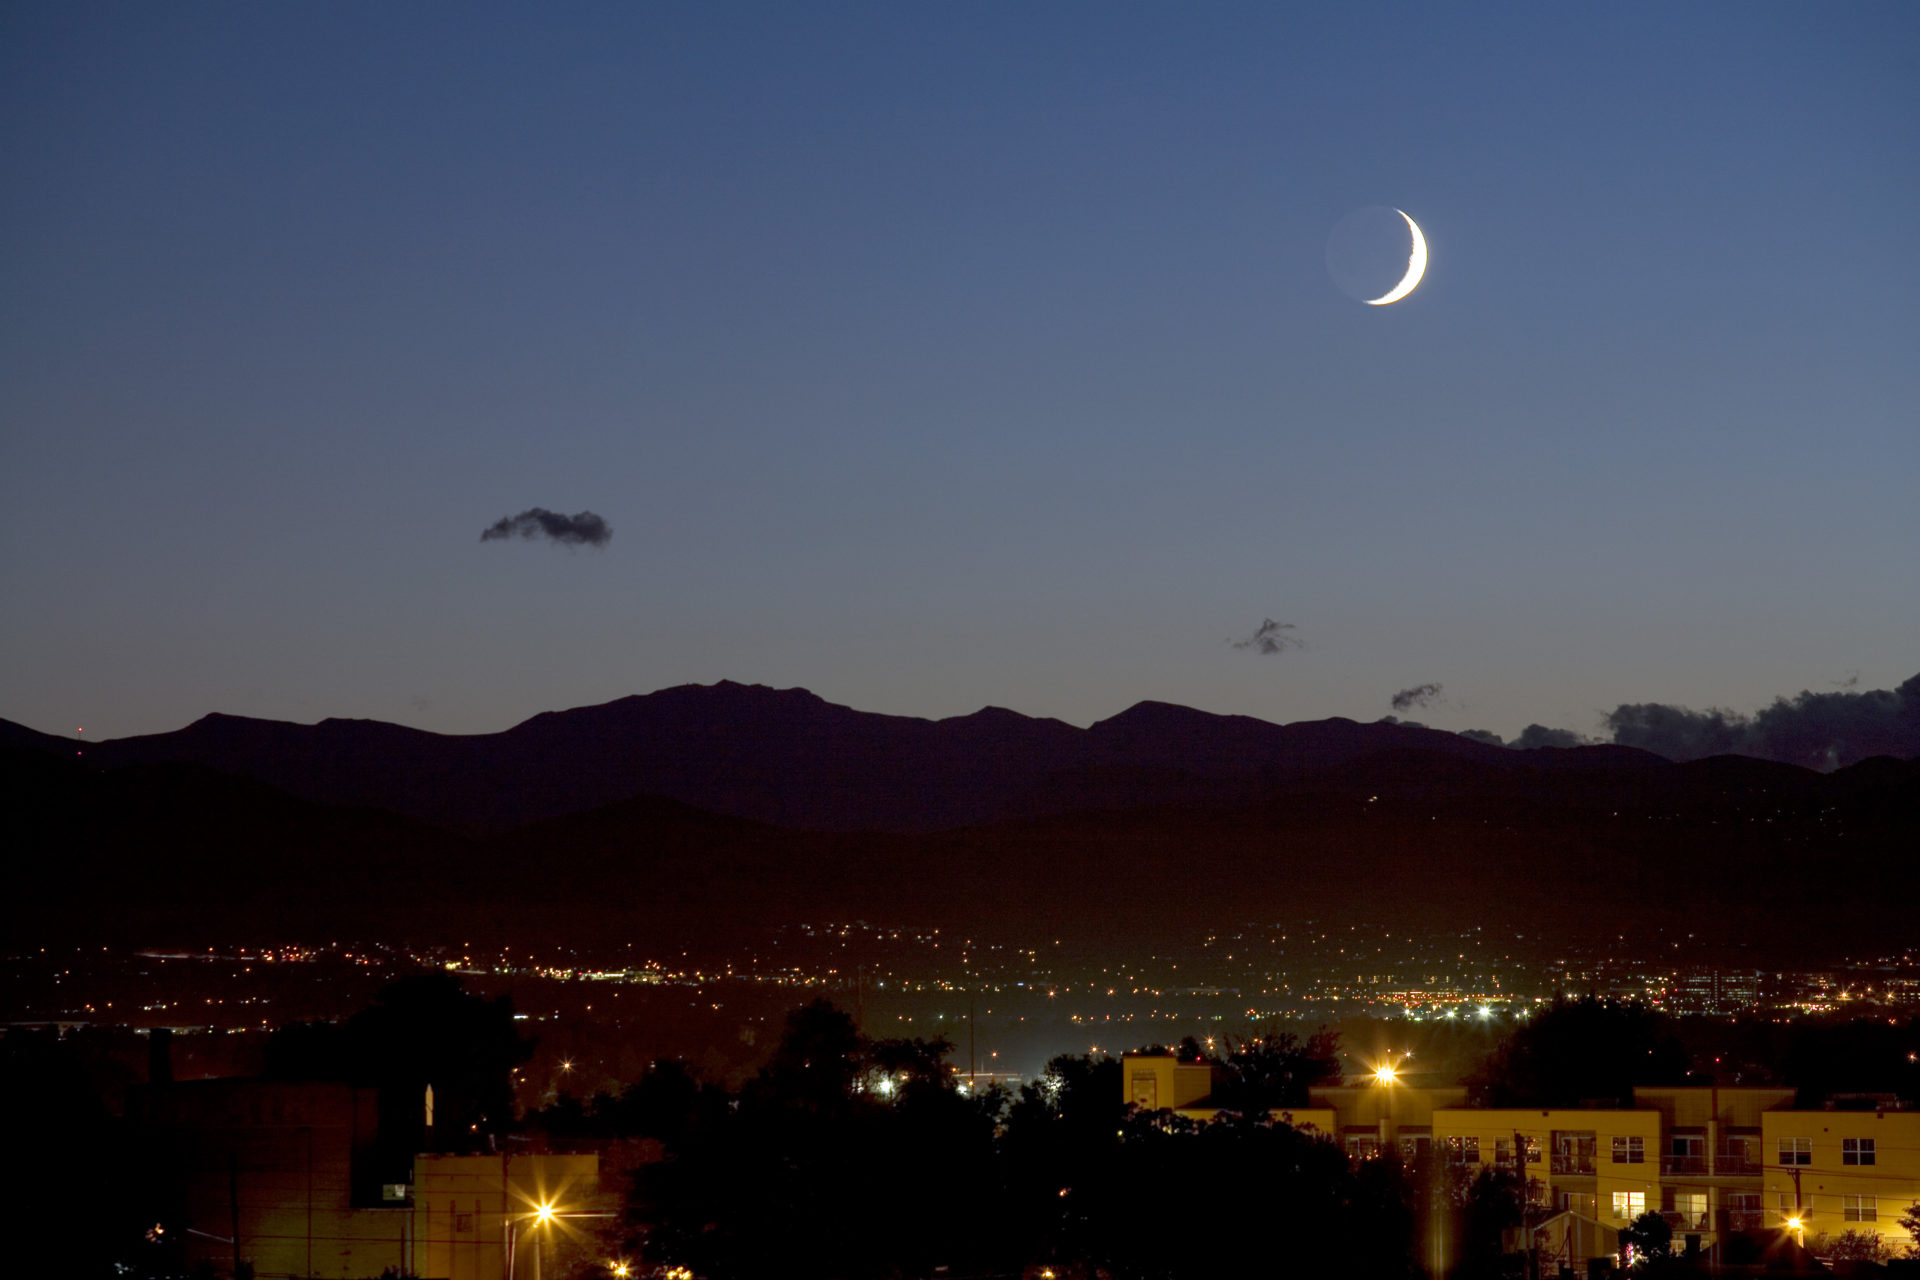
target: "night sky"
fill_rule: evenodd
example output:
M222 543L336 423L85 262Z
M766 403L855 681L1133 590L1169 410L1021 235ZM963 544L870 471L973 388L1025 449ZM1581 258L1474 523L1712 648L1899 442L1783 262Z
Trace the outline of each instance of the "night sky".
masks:
M1147 697L1277 720L1388 715L1395 690L1440 682L1424 722L1512 734L1532 720L1589 733L1621 701L1749 708L1805 688L1890 688L1920 669L1920 5L704 5L78 4L65 0L0 10L0 717L96 738L176 728L211 710L292 720L361 715L461 733L500 729L537 712L718 678L807 688L862 709L937 717L995 704L1085 724ZM1331 229L1359 207L1404 208L1428 236L1430 273L1404 302L1367 308L1335 288L1324 254ZM602 517L612 536L556 542L529 509ZM1234 647L1272 619L1296 645Z

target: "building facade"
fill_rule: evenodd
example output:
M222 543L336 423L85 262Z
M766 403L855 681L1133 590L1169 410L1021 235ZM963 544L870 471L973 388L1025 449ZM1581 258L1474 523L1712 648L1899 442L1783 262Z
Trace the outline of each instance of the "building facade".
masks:
M1873 1233L1896 1252L1917 1242L1899 1220L1920 1198L1920 1111L1898 1109L1885 1100L1870 1109L1842 1109L1839 1099L1831 1110L1774 1110L1766 1113L1761 1146L1766 1156L1761 1208L1775 1222L1796 1222L1795 1231L1819 1253L1818 1240L1836 1238L1847 1232Z
M230 1276L247 1266L258 1279L363 1280L387 1272L433 1280L525 1280L543 1272L541 1263L590 1244L607 1209L599 1193L597 1155L403 1155L398 1165L380 1148L376 1091L330 1082L294 1082L236 1078L150 1085L133 1096L133 1114L145 1138L151 1198L160 1227L184 1241L185 1263Z
M1308 1107L1274 1112L1275 1119L1338 1143L1353 1160L1394 1152L1411 1163L1427 1157L1470 1176L1490 1166L1524 1173L1532 1203L1566 1241L1607 1241L1646 1212L1659 1213L1672 1229L1676 1248L1708 1249L1732 1234L1758 1230L1783 1231L1819 1253L1845 1232L1874 1233L1896 1255L1916 1243L1898 1219L1920 1199L1920 1111L1901 1109L1893 1099L1841 1099L1822 1110L1795 1110L1793 1089L1760 1087L1637 1088L1633 1107L1491 1108L1469 1106L1463 1086L1414 1087L1388 1075L1362 1084L1310 1089ZM1214 1118L1210 1068L1162 1054L1127 1054L1121 1062L1127 1102L1143 1110L1167 1110L1201 1123Z

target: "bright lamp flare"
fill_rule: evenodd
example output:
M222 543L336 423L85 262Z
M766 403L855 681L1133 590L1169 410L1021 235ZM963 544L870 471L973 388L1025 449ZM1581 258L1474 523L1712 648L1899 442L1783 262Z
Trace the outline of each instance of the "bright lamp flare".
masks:
M1376 1068L1374 1072L1374 1077L1377 1083L1390 1085L1397 1082L1397 1071L1392 1065L1383 1065Z

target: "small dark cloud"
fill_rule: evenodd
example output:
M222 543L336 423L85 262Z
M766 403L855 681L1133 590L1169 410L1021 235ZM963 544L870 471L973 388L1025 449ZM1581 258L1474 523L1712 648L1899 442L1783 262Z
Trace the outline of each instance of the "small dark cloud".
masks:
M1479 729L1469 729L1471 730L1460 731L1458 736L1489 745L1503 747L1507 745L1504 739L1490 731Z
M1720 754L1740 754L1823 770L1843 767L1878 754L1906 758L1920 756L1920 674L1891 690L1858 690L1850 683L1836 692L1803 691L1794 697L1781 697L1751 716L1716 707L1699 711L1667 704L1621 704L1605 718L1615 743L1639 747L1678 761Z
M1423 708L1430 706L1442 694L1442 684L1430 682L1404 689L1393 695L1390 701L1395 712L1402 712L1416 707Z
M1262 655L1275 655L1291 649L1305 648L1305 642L1296 636L1289 634L1297 629L1295 624L1281 622L1268 618L1249 636L1244 639L1229 642L1232 647L1239 650L1251 649Z
M513 516L503 517L482 531L481 541L514 538L533 539L541 536L568 546L589 545L598 547L606 545L612 534L611 528L603 518L589 511L583 511L570 516L535 507Z

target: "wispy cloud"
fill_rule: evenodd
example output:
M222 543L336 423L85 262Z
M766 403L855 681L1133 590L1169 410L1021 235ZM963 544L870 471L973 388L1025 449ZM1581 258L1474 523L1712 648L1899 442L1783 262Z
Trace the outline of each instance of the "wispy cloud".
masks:
M1392 696L1390 702L1395 712L1402 712L1416 707L1423 708L1429 706L1439 698L1442 692L1442 684L1430 682L1403 689Z
M1276 655L1291 649L1305 648L1305 641L1292 634L1297 629L1295 624L1281 622L1268 618L1248 637L1230 642L1232 647L1239 650L1250 649L1262 655Z

